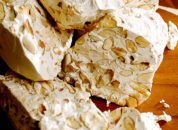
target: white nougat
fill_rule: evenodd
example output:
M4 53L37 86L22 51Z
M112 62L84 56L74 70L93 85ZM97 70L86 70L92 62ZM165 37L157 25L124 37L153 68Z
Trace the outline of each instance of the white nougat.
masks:
M73 84L77 87L81 87L83 89L91 92L91 94L108 100L116 103L122 106L129 105L127 106L135 107L143 102L150 96L154 73L158 68L163 58L163 53L165 48L168 41L168 29L167 25L163 20L159 14L155 12L147 10L135 8L124 8L113 12L106 16L97 24L96 28L87 33L77 40L76 44L70 49L64 59L63 64L63 69L64 73L62 76L60 73L61 78L65 77L64 79L69 83Z
M11 2L0 1L0 55L11 69L27 78L35 81L46 80L52 80L60 72L61 68L61 60L63 59L64 53L71 45L72 37L72 32L63 31L59 31L55 30L53 26L49 22L45 13L36 0L27 0L29 1L21 0L15 0Z
M135 7L147 9L156 10L158 6L158 0L147 0L149 1L141 0L103 0L105 1L101 0L52 0L54 1L48 0L40 0L40 1L51 15L55 20L57 23L59 27L66 29L83 29L83 28L85 25L85 23L91 23L98 20L111 10L120 9L118 8L127 7Z
M2 102L3 102L9 117L15 126L16 129L21 130L34 130L38 129L43 130L76 130L74 129L83 130L132 130L160 130L161 128L157 122L160 120L164 120L165 115L156 116L151 113L141 113L137 110L133 108L123 107L117 109L113 111L109 111L101 112L90 99L90 94L81 90L78 88L74 88L63 81L57 78L52 81L40 82L34 82L23 79L16 75L12 74L8 74L8 75L2 78L1 77L2 83L0 87L0 95L5 95L0 100Z

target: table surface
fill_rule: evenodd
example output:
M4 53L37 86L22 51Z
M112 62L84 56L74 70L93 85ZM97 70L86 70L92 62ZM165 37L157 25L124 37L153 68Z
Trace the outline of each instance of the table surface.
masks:
M164 59L158 70L155 75L154 80L153 88L152 89L152 93L149 99L138 107L139 111L144 112L152 112L155 114L162 114L164 110L167 114L168 114L172 116L172 121L167 123L163 122L160 123L163 130L178 130L178 45L174 51L167 50L166 48L164 55ZM114 104L110 104L108 108L106 107L106 103L104 100L97 98L92 98L95 103L102 111L110 109L112 110L118 107L118 106ZM176 16L167 12L162 10L158 10L158 11L166 22L171 21L169 20L173 21L178 27L178 16ZM178 8L178 0L161 0L160 3L165 6L171 7ZM170 108L166 109L164 108L162 104L158 103L163 99L170 105Z
M154 78L154 82L153 86L152 93L149 99L137 108L142 112L152 112L155 114L162 114L162 111L164 111L172 116L172 121L168 123L161 123L161 126L163 130L178 130L178 45L177 48L173 51L167 50L166 48L164 59ZM117 105L111 103L107 109L106 105L106 101L98 98L93 97L92 99L100 109L104 111L108 109L112 110L118 107ZM169 13L162 10L158 10L158 11L166 22L170 20L173 21L178 27L178 16ZM178 8L178 0L160 0L160 4L166 6L177 8ZM159 102L162 98L163 99L170 105L170 109L165 109ZM6 128L5 129L11 130L13 128L3 127L2 128L2 124L7 124L8 127L9 125L4 117L2 120L3 120L1 123L1 116L0 119L0 129Z

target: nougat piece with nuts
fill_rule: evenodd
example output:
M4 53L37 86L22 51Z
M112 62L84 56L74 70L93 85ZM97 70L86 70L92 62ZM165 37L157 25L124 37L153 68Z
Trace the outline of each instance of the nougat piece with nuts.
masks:
M143 102L148 98L151 93L153 78L155 72L159 66L163 58L163 53L165 48L168 41L168 29L166 24L160 16L160 15L155 12L150 11L142 9L124 8L111 13L112 14L108 15L99 22L96 28L91 31L87 33L77 40L75 45L69 50L63 61L62 65L63 73L59 74L60 77L65 79L69 83L86 90L92 93L92 95L104 98L122 106L126 105L131 107L135 107Z
M1 0L0 3L0 45L0 55L10 68L16 72L24 76L29 79L37 81L44 80L52 80L60 72L61 68L61 60L63 59L64 53L70 46L72 37L72 32L64 31L59 31L55 30L53 26L49 22L45 13L36 0L30 0L26 1L22 0L14 0L10 2L6 2Z
M44 6L51 15L55 20L60 28L69 29L82 29L86 26L84 25L90 23L97 21L98 20L108 12L108 11L113 10L127 6L130 7L135 7L147 9L151 9L156 10L158 5L158 0L103 0L105 1L101 0L52 0L54 1L48 0L39 0Z
M105 118L105 116L95 105L90 98L90 94L79 89L71 86L57 78L52 81L47 81L37 82L29 81L18 76L13 74L10 74L1 79L2 83L0 87L0 98L1 96L0 102L2 102L1 107L7 111L9 117L17 130L33 130L40 129L38 124L42 119L44 123L41 123L41 129L46 130L51 127L51 130L82 129L92 129L90 130L98 129L105 130L108 126L108 122ZM53 121L49 122L51 118Z

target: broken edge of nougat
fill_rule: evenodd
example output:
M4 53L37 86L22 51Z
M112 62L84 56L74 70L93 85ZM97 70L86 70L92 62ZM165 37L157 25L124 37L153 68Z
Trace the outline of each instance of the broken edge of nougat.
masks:
M0 35L0 54L3 59L11 69L27 78L35 81L46 80L52 80L60 72L61 68L61 61L63 58L65 51L70 47L72 40L72 31L60 31L55 30L53 26L49 22L45 13L36 0L30 0L26 1L22 0L15 0L14 2L8 2L0 1Z
M90 23L94 22L98 20L102 17L108 12L112 10L118 9L124 7L132 7L143 8L147 10L153 10L155 11L158 7L158 0L151 0L147 1L143 0L133 0L129 1L121 0L111 0L113 1L108 0L102 1L104 0L84 0L86 1L78 0L53 0L51 3L51 0L40 0L40 1L51 15L57 23L60 28L67 29L83 29L86 23Z
M18 76L13 74L5 76L2 82L0 89L0 95L5 95L0 100L5 104L0 107L3 107L7 112L11 120L15 126L19 130L33 130L37 129L44 130L57 130L76 129L85 130L89 129L94 130L100 129L103 130L107 129L112 130L123 130L127 129L144 130L150 130L150 124L153 130L160 130L159 124L157 122L160 120L166 120L162 117L159 118L151 113L141 113L137 110L133 108L123 107L117 109L113 111L107 111L103 113L99 110L89 98L90 94L87 92L82 91L78 88L74 88L57 78L52 81L42 82L35 82L29 81Z
M69 50L64 59L62 65L63 75L60 77L69 83L86 90L91 92L92 95L96 96L101 97L122 106L126 105L131 107L135 107L144 102L151 94L151 90L154 74L162 61L163 57L164 50L168 41L168 29L167 25L163 20L159 14L155 12L142 9L130 8L124 8L115 11L108 15L103 18L94 29L84 35L77 40L75 45Z

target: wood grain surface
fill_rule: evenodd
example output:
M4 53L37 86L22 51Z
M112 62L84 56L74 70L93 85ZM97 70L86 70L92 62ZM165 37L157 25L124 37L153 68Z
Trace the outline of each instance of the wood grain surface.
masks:
M168 123L163 122L159 122L163 130L178 130L178 45L174 51L167 50L166 48L164 55L164 59L157 72L154 78L154 82L153 86L152 93L149 99L138 107L139 111L144 112L152 112L155 114L162 114L163 112L164 111L172 116L172 121ZM99 108L103 111L108 109L112 110L118 107L117 105L111 103L108 108L107 106L106 108L106 101L95 97L91 98ZM171 21L169 20L173 21L178 27L178 16L176 16L172 14L162 10L158 10L158 11L166 22ZM160 1L161 5L162 5L175 8L178 7L178 0L170 1L172 0L162 0ZM170 105L170 108L166 109L164 108L162 104L158 103L163 99Z

